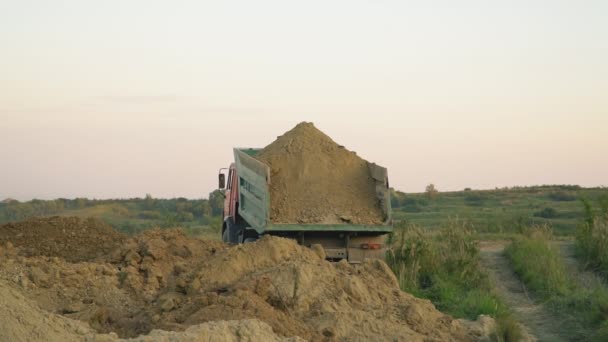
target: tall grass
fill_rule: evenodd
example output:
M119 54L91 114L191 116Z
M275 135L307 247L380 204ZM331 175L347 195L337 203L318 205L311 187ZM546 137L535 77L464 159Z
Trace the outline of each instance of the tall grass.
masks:
M577 228L576 237L577 247L577 251L583 262L590 268L597 272L601 273L604 277L608 276L608 200L599 200L599 209L594 209L589 201L582 200L585 211L585 219Z
M387 262L396 274L402 289L419 297L430 299L440 310L460 318L476 319L479 315L484 314L495 317L499 324L499 334L495 336L497 341L516 341L521 335L518 324L512 319L509 309L494 292L492 283L481 267L479 251L473 230L464 222L452 221L445 227L437 231L427 231L414 226L401 227L392 237L393 248L387 255Z
M553 235L550 227L546 226L536 226L529 229L521 236L515 239L512 244L506 248L505 253L510 260L516 273L520 276L524 283L537 294L546 299L550 298L556 295L566 295L570 290L572 286L572 281L568 278L566 268L561 258L559 250L551 244Z
M553 237L551 229L545 226L533 227L514 240L505 252L516 272L532 293L542 299L546 304L562 321L565 327L563 332L569 340L584 341L608 341L608 289L602 286L594 288L584 288L577 284L568 272L564 261L558 249L551 244Z

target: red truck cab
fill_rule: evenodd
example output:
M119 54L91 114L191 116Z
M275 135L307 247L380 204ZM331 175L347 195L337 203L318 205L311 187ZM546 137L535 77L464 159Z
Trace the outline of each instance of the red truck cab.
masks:
M236 243L250 242L257 237L253 234L249 234L245 237L245 229L247 224L238 213L238 201L239 195L237 171L234 163L232 163L229 168L220 169L219 178L219 189L224 191L225 198L224 199L223 215L222 220L222 242L237 244Z

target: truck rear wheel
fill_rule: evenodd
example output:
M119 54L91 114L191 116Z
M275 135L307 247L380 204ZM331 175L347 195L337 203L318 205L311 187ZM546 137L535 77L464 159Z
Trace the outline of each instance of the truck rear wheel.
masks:
M253 229L249 227L244 229L243 230L239 240L243 243L249 243L254 242L259 239L259 234Z
M242 226L233 224L231 220L232 219L227 219L224 224L225 224L225 228L223 233L222 236L222 240L227 243L236 244L240 243L240 236L241 236L244 229Z
M222 236L222 241L225 243L229 243L229 233L227 228L228 227L224 228Z

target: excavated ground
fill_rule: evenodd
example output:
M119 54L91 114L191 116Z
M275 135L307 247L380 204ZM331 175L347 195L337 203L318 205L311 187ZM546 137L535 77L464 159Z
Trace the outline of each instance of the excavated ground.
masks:
M95 248L104 249L110 245L96 245L94 240L107 233L103 225L92 225L86 220L57 218L28 221L19 225L21 232L7 237L4 232L15 230L16 224L0 226L5 243L0 248L0 312L6 313L7 318L0 319L0 340L23 341L68 341L72 340L113 341L122 338L134 338L138 341L182 340L193 341L223 340L246 341L266 340L271 341L339 341L343 340L364 341L476 341L487 337L493 328L493 321L485 317L475 322L456 320L437 311L429 301L416 298L400 290L394 275L382 260L369 261L359 265L327 262L312 250L297 245L294 241L275 237L265 237L254 243L230 247L218 242L186 237L181 230L150 230L133 237L115 235L113 248L102 256ZM42 227L62 227L62 222L69 222L69 228L55 230L58 236L47 244L63 241L69 248L46 248L44 240L31 232L41 232ZM90 240L82 236L74 247L71 239L73 230L88 229ZM73 250L78 259L64 254L68 250Z
M331 138L319 130L311 123L302 122L263 149L256 157L271 168L270 187L271 213L269 218L276 223L313 223L336 224L344 223L365 224L381 224L384 220L384 215L378 201L375 188L375 182L371 176L367 161L334 142Z

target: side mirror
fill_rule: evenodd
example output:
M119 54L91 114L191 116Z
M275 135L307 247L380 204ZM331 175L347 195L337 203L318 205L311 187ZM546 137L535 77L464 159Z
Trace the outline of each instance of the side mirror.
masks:
M219 189L224 189L226 185L225 182L225 174L221 173L219 175Z

